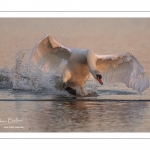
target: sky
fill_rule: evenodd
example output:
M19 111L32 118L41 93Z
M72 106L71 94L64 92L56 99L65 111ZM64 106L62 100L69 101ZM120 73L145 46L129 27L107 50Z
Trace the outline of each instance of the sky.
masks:
M140 61L146 69L150 75L149 69L150 59L149 61L150 56L149 52L150 46L150 18L0 18L0 31L1 35L0 42L0 68L6 66L13 67L15 62L15 55L19 50L24 49L32 49L37 42L43 37L49 33L56 41L65 46L71 48L88 49L92 49L98 54L111 54L131 51Z

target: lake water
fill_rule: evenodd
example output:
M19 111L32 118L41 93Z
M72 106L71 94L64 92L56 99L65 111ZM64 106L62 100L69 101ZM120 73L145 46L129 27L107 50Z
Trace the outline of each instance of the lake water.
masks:
M95 97L71 97L67 96L65 97L53 95L46 95L38 93L38 94L33 92L16 90L14 91L10 89L4 89L0 91L0 131L3 132L53 132L150 132L150 99L149 90L146 91L145 94L141 95L131 90L110 90L112 86L107 91L106 88L98 90L99 96ZM4 125L2 121L6 121ZM18 122L14 122L14 120Z

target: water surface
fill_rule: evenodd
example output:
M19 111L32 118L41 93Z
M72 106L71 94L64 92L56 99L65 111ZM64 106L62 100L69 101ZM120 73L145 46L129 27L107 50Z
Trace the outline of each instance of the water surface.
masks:
M112 98L117 97L114 92L110 95L109 95L110 99L102 98L105 97L100 95L97 97L60 97L53 95L48 95L34 94L30 92L25 92L9 90L0 90L0 119L0 132L63 132L150 132L150 100L146 99L121 99L119 95L118 100ZM19 122L14 122L11 120L22 120ZM110 94L107 90L105 94ZM4 125L2 121L7 121ZM136 97L143 97L140 95ZM130 94L130 98L133 96ZM9 118L9 124L8 122Z

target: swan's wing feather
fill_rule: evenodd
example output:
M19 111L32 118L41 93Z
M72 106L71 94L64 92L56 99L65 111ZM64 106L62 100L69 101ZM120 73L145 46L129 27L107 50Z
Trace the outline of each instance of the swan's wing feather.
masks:
M71 54L71 50L62 45L57 42L49 35L48 35L45 37L36 44L32 51L30 56L29 63L32 62L36 65L42 70L47 72L51 72L56 71L59 67L62 61L64 60L68 60Z
M142 92L146 89L150 87L150 83L147 75L146 74L145 70L139 61L132 53L128 52L126 53L111 55L96 55L97 59L97 60L96 64L99 71L101 72L104 84L105 83L110 83L121 82L126 84L127 86L128 87L138 91L138 92Z

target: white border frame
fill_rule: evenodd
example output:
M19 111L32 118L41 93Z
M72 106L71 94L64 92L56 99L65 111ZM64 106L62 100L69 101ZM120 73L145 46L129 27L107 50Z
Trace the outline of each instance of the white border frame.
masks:
M22 11L18 12L0 12L0 18L149 18L150 16L150 12L98 12L72 12L74 11L68 12L63 12L59 11L55 12L25 12Z

